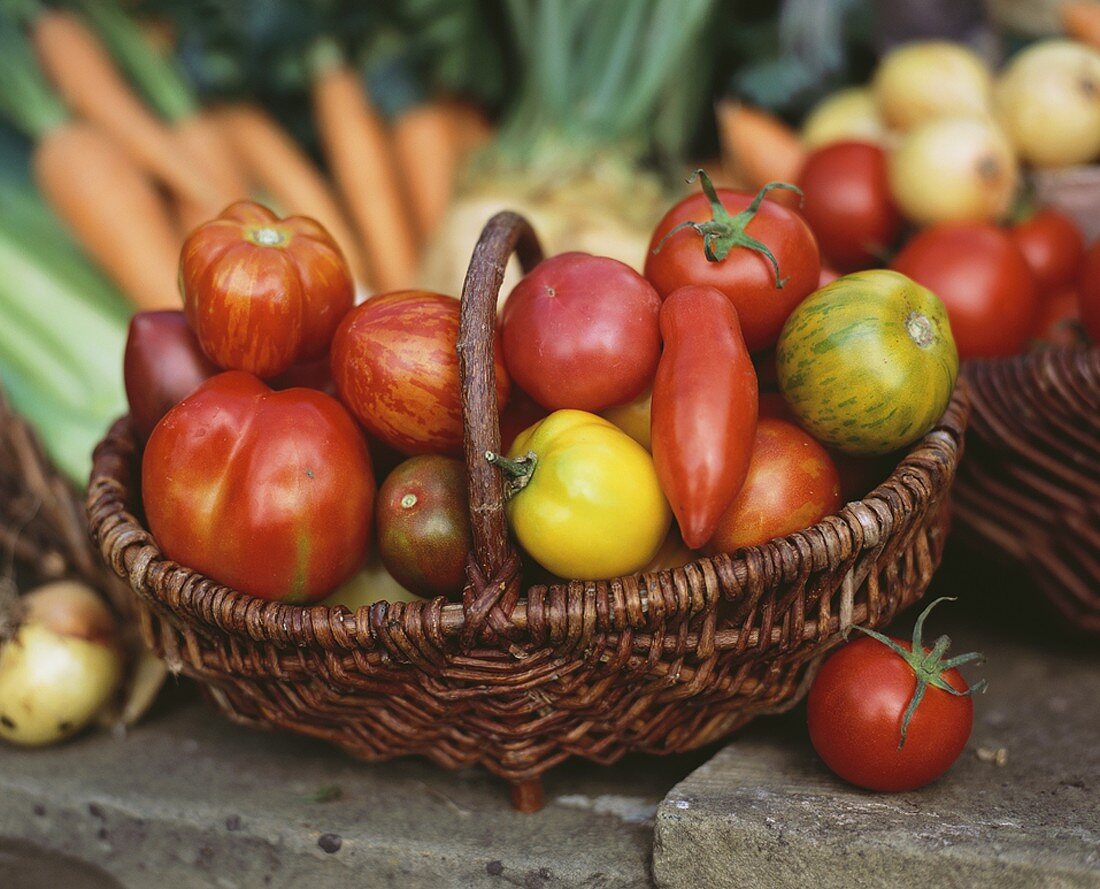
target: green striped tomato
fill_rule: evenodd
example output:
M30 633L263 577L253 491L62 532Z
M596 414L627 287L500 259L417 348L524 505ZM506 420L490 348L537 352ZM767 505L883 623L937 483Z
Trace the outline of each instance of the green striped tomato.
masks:
M944 412L954 389L958 368L957 351L944 305L935 294L898 272L873 270L848 275L811 294L793 311L780 334L776 357L780 389L800 423L817 439L845 453L861 455L884 454L909 444L929 430Z

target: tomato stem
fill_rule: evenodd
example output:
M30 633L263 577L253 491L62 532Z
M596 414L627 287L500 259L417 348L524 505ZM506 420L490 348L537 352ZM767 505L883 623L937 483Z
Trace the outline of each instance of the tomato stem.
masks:
M774 189L785 189L796 193L801 197L803 192L795 186L784 182L770 182L761 188L749 206L735 216L731 215L721 202L711 180L704 170L698 168L687 181L692 183L698 178L712 210L712 219L706 222L686 221L672 228L652 251L658 254L668 239L682 229L691 228L703 237L705 255L709 262L722 262L734 247L742 247L761 253L773 267L777 289L782 289L789 278L782 278L777 260L768 246L747 233L747 226L755 216L767 194Z
M519 458L512 460L491 451L486 451L485 460L501 469L505 477L505 496L509 500L525 488L533 476L538 460L537 455L532 451Z
M955 601L954 597L940 597L930 603L921 613L914 624L911 649L907 650L892 639L872 629L858 626L854 628L887 646L906 662L913 670L917 680L915 690L903 715L898 750L902 749L905 743L910 722L930 685L955 696L969 696L986 691L987 681L982 679L960 692L944 678L944 673L962 664L983 661L985 656L977 652L970 652L945 660L944 656L952 642L946 634L937 638L931 650L925 649L923 643L923 628L927 616L936 605L944 601Z

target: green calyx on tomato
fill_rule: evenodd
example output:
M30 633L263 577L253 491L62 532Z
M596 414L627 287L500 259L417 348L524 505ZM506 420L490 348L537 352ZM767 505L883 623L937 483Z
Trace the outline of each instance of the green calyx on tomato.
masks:
M784 189L797 193L801 198L802 192L798 187L784 182L770 182L763 186L749 205L735 216L730 214L720 200L710 179L704 170L698 168L689 179L689 183L698 179L712 209L712 220L705 222L689 220L678 224L667 233L652 251L656 255L672 235L685 228L691 228L703 238L705 255L709 262L722 262L734 247L744 247L759 253L767 259L774 268L776 287L781 289L790 278L782 278L777 259L768 246L747 233L747 226L755 216L762 202L769 192L775 189Z
M505 483L505 497L509 500L525 488L531 480L538 462L538 456L532 450L514 460L488 450L485 454L485 459L502 470Z
M930 650L923 646L923 625L928 615L937 604L944 601L955 601L955 597L940 597L929 604L917 618L913 630L911 650L907 650L892 639L869 628L858 626L853 627L886 646L905 661L913 671L917 680L914 692L903 715L898 750L904 747L910 722L930 685L957 697L970 696L984 692L988 684L983 678L964 690L956 689L944 676L946 672L967 663L981 663L985 656L978 652L970 652L946 659L945 655L951 641L947 635L939 636Z

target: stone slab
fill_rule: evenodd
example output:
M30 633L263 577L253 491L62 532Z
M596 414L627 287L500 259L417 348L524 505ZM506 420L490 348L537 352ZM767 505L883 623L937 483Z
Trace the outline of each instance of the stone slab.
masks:
M81 873L83 882L46 879L16 884L15 889L101 888L105 874L125 889L245 889L314 886L336 889L344 887L500 887L622 889L649 886L652 819L665 792L706 758L702 755L664 759L637 756L609 769L577 762L555 770L546 781L547 808L532 816L512 811L505 786L479 769L450 773L415 759L375 765L356 762L319 741L238 728L206 708L192 693L169 695L147 722L121 740L99 733L50 750L29 751L0 746L0 838L0 887L12 889L11 879L31 880L34 873ZM58 853L76 860L67 864Z
M933 637L945 624L952 629L953 651L984 650L989 661L979 669L990 681L988 693L975 699L975 726L967 749L946 777L919 791L889 796L860 791L834 778L816 757L806 735L803 710L755 726L674 788L659 807L654 839L654 876L661 889L743 885L761 889L932 886L950 889L1041 887L1072 889L1100 886L1100 646L1041 620L991 627L980 605L960 626L947 607L929 621ZM989 761L991 752L1006 749L1007 761L1001 766Z

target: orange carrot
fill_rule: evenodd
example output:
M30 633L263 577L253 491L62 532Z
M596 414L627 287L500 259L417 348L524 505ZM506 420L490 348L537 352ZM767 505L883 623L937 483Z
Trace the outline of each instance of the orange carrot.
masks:
M151 180L133 163L126 151L105 133L89 122L69 121L53 128L38 141L33 154L33 172L40 192L77 237L86 250L139 309L178 308L181 302L176 281L180 243L163 199Z
M358 242L344 213L325 179L295 141L259 106L238 104L218 109L216 118L235 153L256 183L278 203L282 213L307 215L319 221L332 235L348 260L354 274L361 283L368 284L369 280Z
M444 106L450 114L458 133L458 139L463 156L479 148L492 138L492 126L481 109L475 104L461 100L451 100L444 103Z
M770 181L795 182L803 162L805 152L798 135L782 121L766 112L748 107L738 102L726 100L718 103L716 113L724 161L731 177L743 182L752 190L758 190Z
M401 187L389 134L355 72L328 46L322 46L314 58L315 64L312 95L317 132L331 170L360 233L374 284L383 291L410 287L415 280L417 265L416 235L411 213Z
M1093 0L1084 0L1084 2L1067 2L1062 4L1060 8L1060 14L1063 26L1068 35L1080 41L1100 49L1100 3Z
M456 117L446 105L437 102L412 107L401 114L394 123L393 134L398 164L410 197L418 232L422 239L430 237L443 217L452 197L463 147Z
M168 128L152 114L135 95L98 38L76 15L64 11L43 10L32 22L32 39L41 64L71 108L98 125L122 146L144 167L186 198L199 203L218 201L215 189L203 174L202 168L184 153Z
M219 195L219 200L223 205L216 208L219 213L228 203L249 198L247 177L219 121L208 111L201 111L181 118L172 125L172 129L181 148L201 166L204 172L209 176Z

